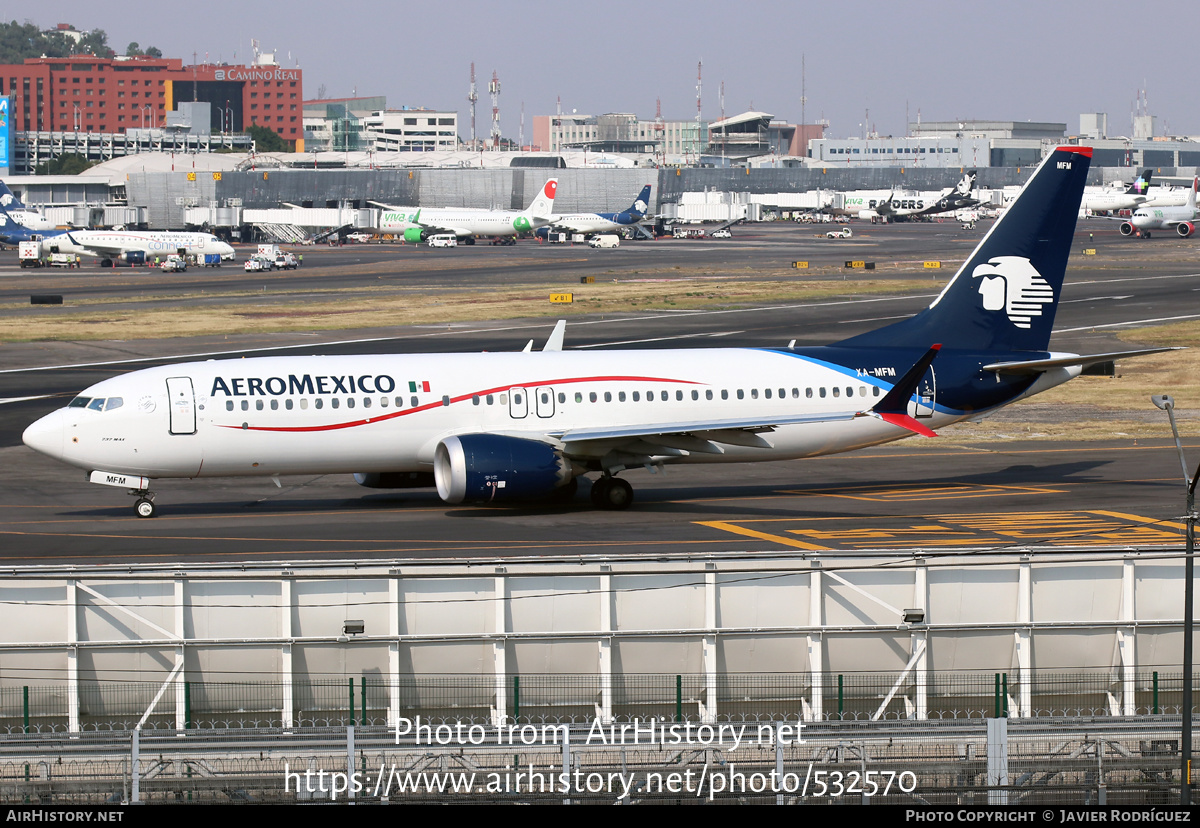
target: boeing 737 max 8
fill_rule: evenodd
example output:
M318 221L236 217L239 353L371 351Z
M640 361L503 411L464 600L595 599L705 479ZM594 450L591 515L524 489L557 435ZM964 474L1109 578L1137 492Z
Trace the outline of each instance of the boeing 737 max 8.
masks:
M571 496L581 475L596 475L590 494L598 508L625 508L633 490L619 472L678 463L724 463L813 457L885 443L981 415L1068 381L1087 364L1145 352L1080 356L1047 351L1092 150L1072 146L1052 150L1014 203L928 308L907 320L825 347L570 352L561 350L561 324L543 352L255 358L177 364L141 370L100 382L27 428L23 442L43 454L87 470L93 482L126 488L137 497L137 514L154 515L152 479L351 473L370 488L433 485L447 503Z

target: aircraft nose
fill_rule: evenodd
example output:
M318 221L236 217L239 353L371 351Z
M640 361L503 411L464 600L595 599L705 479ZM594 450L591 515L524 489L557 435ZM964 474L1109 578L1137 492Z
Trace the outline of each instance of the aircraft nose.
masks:
M34 422L23 433L22 440L29 447L40 453L59 460L63 459L65 432L62 410L56 410Z

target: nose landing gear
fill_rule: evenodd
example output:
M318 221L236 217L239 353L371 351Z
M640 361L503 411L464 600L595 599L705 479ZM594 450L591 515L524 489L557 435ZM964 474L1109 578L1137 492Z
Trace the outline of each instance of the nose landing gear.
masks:
M128 494L139 497L134 506L135 514L140 518L150 518L156 516L157 512L157 508L153 501L156 493L146 490L130 490Z

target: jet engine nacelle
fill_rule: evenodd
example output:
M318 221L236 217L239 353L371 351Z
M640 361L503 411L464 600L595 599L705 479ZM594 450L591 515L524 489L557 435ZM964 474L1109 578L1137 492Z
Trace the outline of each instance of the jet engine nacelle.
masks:
M138 250L136 251L126 251L120 255L120 261L132 265L137 265L144 264L146 260L146 252Z
M404 231L403 237L405 242L419 243L424 241L427 236L427 234L425 230L421 228L409 228Z
M1119 230L1122 236L1129 236L1135 234L1136 228L1129 222L1122 222L1119 227Z
M434 475L439 496L448 503L503 501L544 497L570 482L574 475L571 463L553 446L537 441L500 435L470 434L445 438L436 446L434 457Z
M1186 238L1192 235L1195 229L1195 226L1193 222L1184 222L1176 225L1176 231L1180 237Z
M354 479L359 485L367 488L384 489L431 488L435 486L434 474L426 472L386 472L382 473L354 473Z

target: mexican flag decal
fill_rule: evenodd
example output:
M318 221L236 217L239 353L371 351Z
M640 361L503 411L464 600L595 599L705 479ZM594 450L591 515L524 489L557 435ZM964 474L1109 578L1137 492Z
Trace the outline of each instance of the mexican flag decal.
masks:
M408 385L410 392L416 392L420 391L425 392L430 392L430 383L427 381L409 381Z

